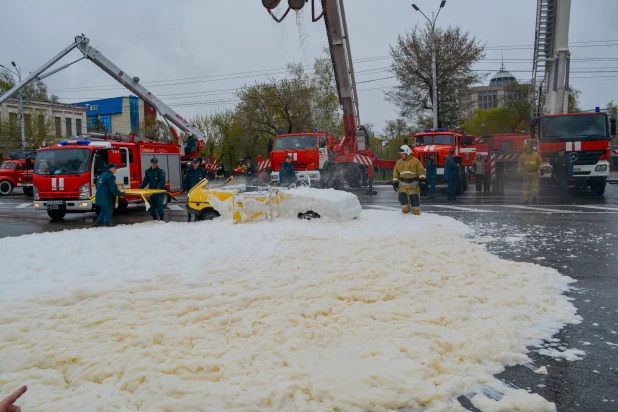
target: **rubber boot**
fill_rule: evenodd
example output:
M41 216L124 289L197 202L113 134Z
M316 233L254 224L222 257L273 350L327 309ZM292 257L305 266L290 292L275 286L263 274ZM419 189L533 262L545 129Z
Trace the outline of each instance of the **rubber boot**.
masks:
M420 208L413 208L412 211L413 214L419 216L417 215L421 215L421 211Z
M152 216L153 220L156 220L154 221L158 220L157 216Z
M410 212L411 210L410 206L409 205L405 205L402 209L402 213L406 214Z
M188 214L187 217L187 222L191 223L190 222L192 221L191 214Z
M164 222L164 215L160 215L162 216L159 216L159 220Z

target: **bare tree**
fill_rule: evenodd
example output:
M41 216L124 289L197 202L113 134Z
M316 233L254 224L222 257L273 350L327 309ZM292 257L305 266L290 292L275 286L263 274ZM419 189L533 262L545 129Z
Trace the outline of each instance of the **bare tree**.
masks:
M436 47L439 124L440 127L456 127L461 119L462 110L461 105L470 86L481 81L488 75L473 71L472 66L484 57L484 46L467 32L463 32L460 27L449 27L445 29L435 28ZM393 59L392 69L400 83L392 90L386 93L387 99L399 107L400 115L416 123L432 109L434 102L432 101L433 91L431 53L433 32L430 26L416 27L410 32L398 37L396 45L391 47L390 53Z

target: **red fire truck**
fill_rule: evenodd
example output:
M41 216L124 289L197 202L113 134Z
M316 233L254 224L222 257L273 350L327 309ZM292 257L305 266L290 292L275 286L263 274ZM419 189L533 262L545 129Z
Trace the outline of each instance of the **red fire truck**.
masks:
M443 181L445 160L451 150L455 150L454 156L459 166L458 174L459 174L457 193L460 194L467 190L468 184L468 167L472 165L476 155L476 141L474 136L465 134L465 132L456 130L449 131L443 128L434 130L432 129L424 129L422 133L417 133L414 138L413 154L422 162L424 167L426 167L426 159L432 154L436 155L438 182Z
M276 137L267 161L259 162L259 169L270 168L272 172L271 177L272 182L278 182L280 165L288 154L292 155L292 161L298 179L320 182L323 187L343 188L345 182L354 189L368 184L372 193L374 167L394 167L394 162L377 159L369 148L368 137L361 125L356 84L343 0L320 1L321 10L315 10L315 2L312 2L312 21L316 22L322 18L325 24L338 95L343 112L344 136L338 140L332 133L316 131L305 133L282 134ZM281 22L292 8L297 11L304 7L304 1L289 2L289 6L282 18L275 17L272 10L279 5L280 0L262 0L263 4L275 21Z
M32 183L32 168L36 151L23 151L19 151L11 152L8 159L4 160L0 165L0 196L8 195L13 191L15 187L22 187L24 194L32 196L33 192Z
M125 188L136 188L140 183L144 172L152 157L159 158L159 166L165 170L168 178L167 187L172 194L181 190L181 156L184 156L184 147L176 131L170 124L171 123L187 134L192 134L203 144L204 134L140 84L138 77L131 77L90 44L90 40L84 34L75 37L74 42L6 93L0 97L0 104L31 82L42 79L68 67L80 59L43 74L49 68L72 50L77 48L88 59L156 110L167 123L177 142L173 144L161 143L132 138L128 141L108 136L86 140L77 140L63 141L60 145L41 149L37 154L33 179L35 200L34 204L36 209L46 210L52 219L62 219L67 212L85 212L93 210L92 202L96 189L93 185L96 177L104 169L106 164L112 162L119 165L116 175L118 186ZM126 202L122 202L119 207L126 207Z
M159 167L166 170L168 180L166 187L171 194L182 193L182 186L180 170L180 149L178 145L144 141L128 142L105 141L101 139L61 141L59 145L40 149L37 153L34 169L34 208L40 210L46 210L49 216L55 220L61 219L68 213L90 212L95 210L93 203L96 192L96 178L105 171L108 163L117 164L116 181L121 189L137 188L141 182L145 171L150 165L150 160L154 157L158 159ZM126 208L129 202L139 202L141 198L133 198L119 199L118 208ZM166 197L163 204L167 204L170 198Z
M609 142L616 133L616 119L610 116L596 108L595 112L587 112L563 114L543 115L536 119L532 126L533 137L538 138L539 145L538 150L543 157L544 163L541 173L541 178L547 179L551 177L551 162L557 155L560 148L565 149L567 156L572 160L574 167L574 175L571 181L571 186L581 188L589 186L592 193L599 195L604 194L610 167L610 151Z

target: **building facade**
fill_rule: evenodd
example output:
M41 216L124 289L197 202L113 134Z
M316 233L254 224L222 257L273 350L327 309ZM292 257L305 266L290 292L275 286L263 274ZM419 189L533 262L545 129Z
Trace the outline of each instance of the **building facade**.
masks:
M27 143L40 138L34 140L33 136L48 136L44 140L51 142L65 138L86 133L86 108L74 105L52 102L45 102L24 100L24 126ZM21 136L20 113L19 99L12 98L0 104L0 153L7 154L9 150L17 148L15 138Z
M510 99L515 100L526 100L529 98L528 93L528 88L524 86L515 87L518 83L516 78L502 67L491 79L488 86L480 86L471 88L468 95L468 100L466 106L466 118L473 116L478 109L488 110L493 108L504 107L505 102Z
M156 111L141 99L135 96L125 96L112 98L80 102L75 104L86 108L87 126L87 131L104 131L108 133L124 133L128 134L139 131L140 124L146 123L156 118Z

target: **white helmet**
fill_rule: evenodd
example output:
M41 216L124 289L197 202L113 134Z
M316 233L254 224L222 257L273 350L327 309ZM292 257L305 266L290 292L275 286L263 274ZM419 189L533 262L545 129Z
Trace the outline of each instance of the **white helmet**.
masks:
M412 153L412 151L409 145L402 145L399 150L399 154L405 154L408 156L410 156Z

